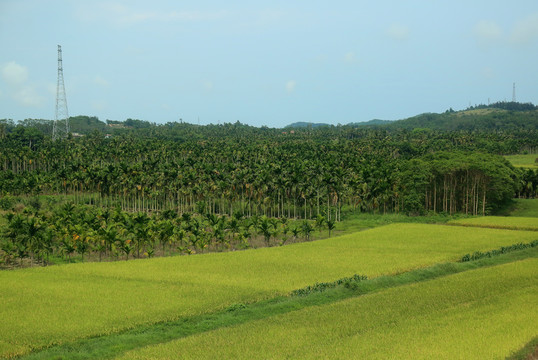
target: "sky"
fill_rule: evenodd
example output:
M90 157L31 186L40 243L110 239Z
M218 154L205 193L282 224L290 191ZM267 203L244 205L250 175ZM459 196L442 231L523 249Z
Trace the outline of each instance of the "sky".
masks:
M428 112L443 112L450 108L461 110L473 105L512 100L514 82L517 101L538 104L538 0L433 0L319 1L315 0L237 1L198 0L194 1L0 0L0 118L19 120L28 118L55 119L57 73L57 45L62 45L64 78L69 114L95 116L102 120L140 119L158 123L181 121L201 124L239 122L255 126L283 127L297 121L343 124L374 119L397 120Z

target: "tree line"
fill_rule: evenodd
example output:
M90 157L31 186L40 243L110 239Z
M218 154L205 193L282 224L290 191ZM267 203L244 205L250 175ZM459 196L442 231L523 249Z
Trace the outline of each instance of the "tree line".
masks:
M256 245L255 238L263 238L263 246L282 245L287 242L310 240L314 231L328 230L330 235L335 226L335 221L327 221L322 217L309 221L305 220L299 221L254 216L247 218L239 212L234 213L231 217L206 213L204 216L185 212L179 215L174 210L165 210L158 213L149 214L145 212L125 212L118 208L104 208L86 205L75 205L69 202L59 202L55 198L43 199L36 197L30 199L22 211L8 211L5 216L7 224L0 232L2 238L0 242L0 266L23 266L23 261L32 265L49 265L54 257L69 262L76 256L82 261L91 257L94 261L152 257L170 254L192 254L198 252L245 249Z
M533 147L538 139L513 133L440 132L424 129L392 133L386 130L335 128L306 129L294 132L265 128L255 128L238 124L202 127L176 123L168 129L163 127L116 134L111 139L97 132L85 137L55 141L28 128L16 128L5 137L0 146L0 192L1 196L27 194L57 194L72 195L76 202L118 207L126 211L158 211L173 209L179 213L190 212L233 215L236 210L247 215L311 219L321 215L328 219L340 220L343 206L357 211L422 213L430 211L437 212L484 214L497 209L514 196L536 197L537 187L535 171L516 169L496 153L504 147Z

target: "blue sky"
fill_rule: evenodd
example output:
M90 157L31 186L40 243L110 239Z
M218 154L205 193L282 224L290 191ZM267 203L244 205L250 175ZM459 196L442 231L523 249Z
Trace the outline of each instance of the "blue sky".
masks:
M381 119L396 120L426 112L442 112L451 107L457 110L471 105L512 99L512 83L516 83L517 101L538 103L538 0L440 1L433 0L323 1L279 1L263 2L241 1L114 1L0 0L0 118L24 119L29 118L54 119L57 73L57 45L62 44L65 82L69 114L97 116L100 120L136 118L161 123L180 120L202 124L239 121L256 126L282 127L297 120L336 124Z

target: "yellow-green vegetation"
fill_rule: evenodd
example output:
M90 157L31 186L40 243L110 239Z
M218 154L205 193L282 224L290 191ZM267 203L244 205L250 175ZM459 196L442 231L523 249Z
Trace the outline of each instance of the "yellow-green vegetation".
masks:
M469 218L450 221L449 224L461 225L466 226L470 226L494 228L504 229L525 230L531 230L538 231L538 218L534 217L513 217L491 216L487 216L485 217Z
M330 281L354 274L362 274L373 277L459 259L463 254L479 250L483 251L519 242L529 242L536 239L536 232L517 231L420 224L394 224L383 227L331 239L273 248L124 262L75 264L0 272L0 356L4 356L27 353L31 350L87 337L111 333L138 326L222 309L235 303L248 302L271 297L318 282Z
M349 359L353 358L376 359L502 359L524 346L536 333L538 299L537 295L538 259L532 258L507 264L474 270L429 281L390 289L322 306L311 307L298 311L240 325L221 329L130 352L119 358L124 359L212 359L216 358L245 359L267 358L276 359L300 358L305 359Z
M538 199L515 199L515 204L510 211L509 216L531 217L538 217Z
M518 155L506 155L505 158L512 163L513 166L518 167L530 168L534 169L538 169L538 162L536 162L536 159L538 159L538 154L522 154Z

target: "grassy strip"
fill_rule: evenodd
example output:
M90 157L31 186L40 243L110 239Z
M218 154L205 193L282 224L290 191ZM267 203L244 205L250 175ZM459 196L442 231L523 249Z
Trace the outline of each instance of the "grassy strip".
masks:
M528 360L537 359L538 357L538 336L537 336L527 343L524 347L507 358L507 360Z
M516 230L538 231L538 220L536 217L494 216L485 216L483 217L477 217L454 220L449 221L447 224L452 225L466 226L488 228Z
M363 275L358 275L356 274L351 277L346 277L333 282L329 282L317 283L316 284L292 291L291 294L293 296L305 296L315 292L322 292L329 289L334 288L340 285L344 285L344 287L350 287L352 283L354 283L367 280L367 277Z
M140 348L149 345L161 343L215 329L244 323L302 309L311 306L328 304L337 301L363 294L374 292L393 287L419 282L486 266L493 266L533 257L538 257L538 246L497 256L484 258L474 261L439 264L431 267L406 272L391 276L383 276L369 280L364 280L360 276L358 281L343 281L341 285L333 287L324 287L323 292L315 291L311 292L306 296L284 296L249 304L236 304L220 312L185 318L177 321L156 324L106 336L86 339L62 345L27 355L23 359L108 359L119 355L129 350Z
M447 225L467 227L482 228L498 229L503 230L526 231L538 231L538 227L536 226L523 226L503 225L485 224L463 223L451 222L453 223L447 223Z
M475 252L471 255L472 254L466 254L461 258L460 262L464 262L477 260L482 258L496 256L514 251L520 250L524 249L538 246L538 240L528 243L520 243L505 247L502 247L498 249L489 251L484 253L479 251Z

